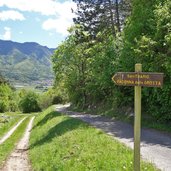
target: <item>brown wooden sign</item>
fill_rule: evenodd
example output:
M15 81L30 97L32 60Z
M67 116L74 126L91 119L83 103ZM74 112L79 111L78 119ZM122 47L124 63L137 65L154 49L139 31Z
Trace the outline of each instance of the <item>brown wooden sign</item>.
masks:
M127 86L136 86L153 87L162 87L163 83L163 73L156 73L140 72L117 72L112 78L112 79L116 85Z

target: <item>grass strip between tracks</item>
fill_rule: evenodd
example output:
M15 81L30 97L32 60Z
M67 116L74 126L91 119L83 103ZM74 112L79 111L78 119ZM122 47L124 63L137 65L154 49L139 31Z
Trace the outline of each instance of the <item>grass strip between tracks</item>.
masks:
M7 121L9 122L1 123L0 124L0 138L4 136L7 132L15 126L24 116L18 115L14 115L16 116L11 116L11 118Z

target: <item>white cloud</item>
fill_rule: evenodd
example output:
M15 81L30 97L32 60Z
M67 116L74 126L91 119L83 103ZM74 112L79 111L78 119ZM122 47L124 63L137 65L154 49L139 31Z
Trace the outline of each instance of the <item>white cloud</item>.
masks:
M3 40L11 40L11 28L7 27L4 28L5 32L2 36L3 36Z
M71 12L71 8L74 9L76 8L76 4L75 3L66 1L66 2L58 6L56 6L56 18L51 18L43 22L45 23L42 24L42 28L45 30L54 30L58 33L62 34L64 36L68 35L68 31L67 30L73 23L72 19L76 15Z
M70 27L72 23L72 19L74 16L74 15L71 11L71 9L76 9L76 4L71 0L66 1L64 2L60 2L56 0L0 0L0 7L3 6L5 6L12 9L16 9L21 11L34 12L40 13L41 15L52 16L53 18L47 20L42 24L42 28L46 30L55 30L55 31L64 35L67 35L67 31L68 27Z
M13 21L18 20L25 20L24 16L20 13L17 11L11 10L7 10L9 11L4 11L0 12L0 20L4 21L9 20L15 20Z
M44 22L42 26L44 28L42 29L49 30L54 30L59 33L60 33L64 36L68 35L68 31L67 30L71 25L71 21L63 19L64 18L60 18L56 19L49 19Z
M75 3L70 0L63 2L63 3L52 0L1 0L0 3L0 7L5 6L9 8L16 9L20 10L20 11L37 12L42 14L43 15L57 15L62 13L65 11L66 15L68 13L67 9L72 7L74 8L76 7Z

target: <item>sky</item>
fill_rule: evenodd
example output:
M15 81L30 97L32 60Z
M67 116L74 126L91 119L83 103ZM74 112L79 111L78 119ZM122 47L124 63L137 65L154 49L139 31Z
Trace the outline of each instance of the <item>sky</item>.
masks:
M73 23L72 19L74 16L71 9L76 9L76 4L70 0L0 0L0 39L5 40L9 40L17 42L36 42L44 46L51 48L56 48L61 42L65 40L68 34L68 28L71 27Z

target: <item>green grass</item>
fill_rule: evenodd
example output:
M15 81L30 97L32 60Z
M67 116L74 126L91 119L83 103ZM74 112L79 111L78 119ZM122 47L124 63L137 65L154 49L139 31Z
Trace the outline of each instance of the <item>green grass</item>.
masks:
M17 129L12 135L9 139L7 139L4 143L0 145L0 165L1 167L3 163L12 151L14 150L15 146L20 139L22 138L23 134L25 131L27 125L30 119L29 117L25 119Z
M9 117L7 120L9 121L5 122L4 123L4 119L0 116L0 119L3 119L1 120L0 121L0 138L6 133L14 126L20 121L18 120L20 120L24 117L20 115L12 115L14 116L11 115L7 117Z
M48 110L36 117L33 128L31 134L29 155L33 169L37 171L133 171L133 151L120 143L111 137L81 121L61 114L57 112L54 112L52 108L49 108ZM157 171L151 164L149 164L142 162L141 165L141 171Z

